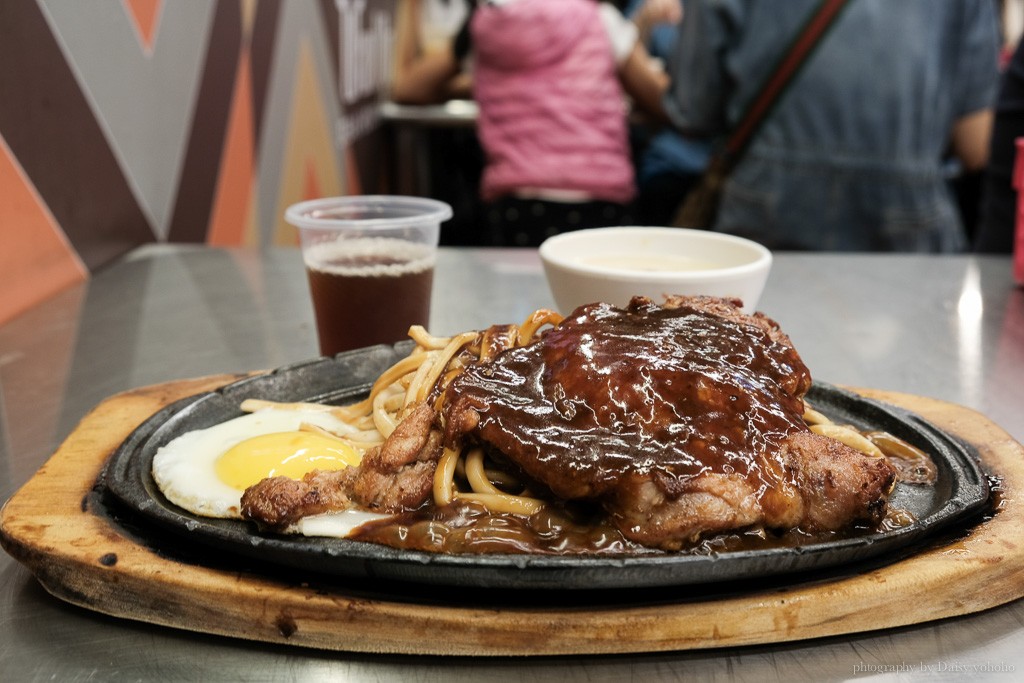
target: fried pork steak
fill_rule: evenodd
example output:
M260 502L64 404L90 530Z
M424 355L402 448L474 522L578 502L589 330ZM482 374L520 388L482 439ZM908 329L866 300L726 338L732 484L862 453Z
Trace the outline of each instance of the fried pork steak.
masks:
M871 458L834 440L811 433L803 421L803 396L810 386L811 376L787 336L767 316L742 314L738 301L709 298L670 297L662 307L638 296L624 310L602 303L582 307L532 345L508 350L465 370L450 383L443 398L442 417L445 444L478 443L517 466L527 477L562 498L597 501L627 538L647 546L675 550L706 534L757 526L783 530L832 531L860 523L877 524L884 514L896 471L884 458Z

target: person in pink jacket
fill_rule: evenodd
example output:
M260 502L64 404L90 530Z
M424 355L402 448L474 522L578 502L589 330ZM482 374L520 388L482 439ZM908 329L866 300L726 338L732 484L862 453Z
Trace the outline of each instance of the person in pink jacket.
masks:
M628 94L636 106L656 114L660 111L660 94L668 82L653 65L638 37L637 29L611 5L590 0L493 0L481 3L469 22L473 59L473 91L480 110L478 133L487 158L480 187L491 244L534 247L551 235L570 230L630 223L635 186L628 130Z
M486 157L481 186L487 237L481 241L497 246L535 246L553 234L581 228L630 224L635 185L628 130L630 107L665 121L660 99L669 80L652 60L638 37L638 29L611 4L589 0L485 0L477 5L448 53L417 64L413 81L427 94L458 69L467 53L471 56L473 94L479 105L478 135Z

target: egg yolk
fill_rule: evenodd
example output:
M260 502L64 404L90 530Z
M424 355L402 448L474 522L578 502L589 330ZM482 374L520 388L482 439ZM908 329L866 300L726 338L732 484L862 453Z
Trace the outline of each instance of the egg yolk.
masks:
M243 490L267 477L285 476L300 480L305 474L314 470L339 470L349 466L359 464L361 456L354 447L342 441L310 432L300 432L296 431L267 434L253 437L239 443L228 450L216 461L215 470L218 478L226 484L239 490Z

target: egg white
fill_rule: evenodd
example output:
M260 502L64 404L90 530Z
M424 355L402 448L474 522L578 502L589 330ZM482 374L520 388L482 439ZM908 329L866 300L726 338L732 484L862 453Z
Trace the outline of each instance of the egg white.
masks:
M357 528L367 522L388 518L390 516L359 509L351 509L340 511L313 515L302 518L285 530L288 533L308 536L346 538Z
M152 474L160 490L170 502L197 515L208 517L240 519L240 500L243 492L221 481L215 471L217 459L235 445L250 438L271 433L297 431L302 423L313 424L341 435L352 433L355 429L326 412L265 408L207 428L184 433L156 451L152 464Z

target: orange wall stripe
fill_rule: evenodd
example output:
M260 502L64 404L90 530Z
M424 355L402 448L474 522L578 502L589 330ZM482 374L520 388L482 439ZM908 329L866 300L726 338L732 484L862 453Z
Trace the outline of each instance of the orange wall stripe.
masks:
M161 11L162 0L122 0L126 7L128 14L132 20L144 49L147 53L151 54Z
M317 199L323 196L318 179L318 175L315 160L307 157L305 165L304 182L303 186L302 199L305 200Z
M4 199L0 204L0 325L33 305L70 285L87 279L87 270L69 243L16 160L4 139L0 135L0 194Z
M335 150L333 120L328 98L335 96L321 89L312 52L307 40L299 41L284 156L281 167L282 176L278 188L278 206L272 240L275 245L294 245L298 242L296 229L284 222L283 215L288 205L306 198L311 191L323 196L341 195L344 190L339 166L342 162Z
M253 241L246 231L254 227L249 219L254 178L254 134L250 58L248 49L243 49L239 59L220 170L207 235L207 243L214 246L239 246Z

